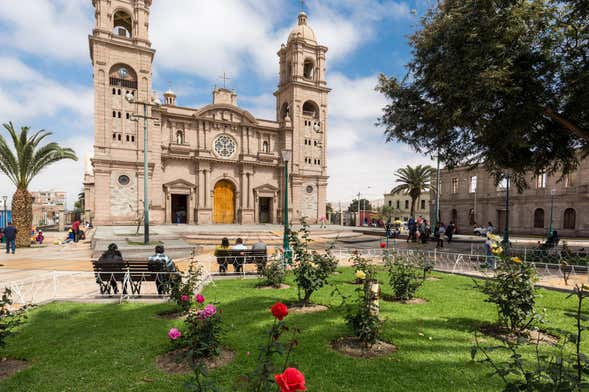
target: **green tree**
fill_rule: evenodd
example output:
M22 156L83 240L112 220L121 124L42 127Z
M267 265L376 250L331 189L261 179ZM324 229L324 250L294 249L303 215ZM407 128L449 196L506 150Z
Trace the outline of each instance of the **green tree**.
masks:
M424 166L420 165L413 167L408 165L404 168L398 169L395 174L397 183L400 184L394 187L391 192L393 194L397 194L401 193L409 195L411 199L410 216L414 217L415 203L422 193L430 191L432 171L433 169L429 166Z
M41 130L29 136L29 127L21 127L20 134L15 130L13 124L9 122L2 125L8 132L12 140L13 148L11 149L4 137L0 134L0 169L14 184L17 188L12 199L12 219L18 231L17 236L17 247L30 247L30 232L32 221L32 197L28 190L29 183L47 166L64 159L77 160L77 156L72 149L60 147L57 143L53 142L40 146L41 142L53 133Z
M528 171L553 173L561 169L565 174L575 169L582 155L573 152L583 150L586 155L589 147L589 0L524 0L502 1L472 0L442 0L423 17L420 29L410 37L413 57L408 66L408 75L402 79L381 75L377 89L390 99L379 122L384 127L387 141L399 141L407 143L417 151L433 155L438 154L447 167L482 164L499 178L499 172L508 167L514 171L516 182L523 183L523 174Z
M360 199L360 210L363 211L372 211L372 207L369 200L365 199ZM351 203L348 208L348 212L358 212L358 199L354 199Z

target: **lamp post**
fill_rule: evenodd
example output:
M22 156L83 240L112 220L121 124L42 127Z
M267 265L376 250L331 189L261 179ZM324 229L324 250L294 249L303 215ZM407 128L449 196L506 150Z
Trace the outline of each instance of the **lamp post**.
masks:
M553 211L554 201L555 189L551 189L550 193L551 197L550 217L550 222L548 234L548 238L549 240L552 236L553 232Z
M506 250L508 249L510 244L509 239L509 196L510 180L512 173L508 170L504 172L504 176L506 180L506 189L505 208L506 212L505 217L505 227L504 232L503 245Z
M6 205L8 196L4 195L2 197L4 205L3 214L3 227L6 227L7 225L8 220L7 217L7 207Z
M292 259L291 251L289 243L289 232L288 201L288 188L289 182L288 165L292 158L292 151L286 149L282 151L282 156L284 163L284 175L285 179L284 188L284 210L283 214L284 218L284 229L283 240L284 258L285 262L291 263Z
M147 106L159 106L161 103L157 97L153 100L154 104L143 102L135 101L135 96L130 92L125 95L126 100L130 103L133 103L139 105L143 105L143 116L139 115L133 115L133 120L136 120L140 118L144 118L144 156L143 154L144 162L144 195L143 199L144 213L144 243L145 245L149 244L149 209L148 186L148 119L158 119L153 117L148 117Z

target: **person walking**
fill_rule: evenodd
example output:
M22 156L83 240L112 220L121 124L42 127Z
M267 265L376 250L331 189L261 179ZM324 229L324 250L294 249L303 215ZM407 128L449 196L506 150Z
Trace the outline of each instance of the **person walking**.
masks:
M6 243L6 253L9 254L11 249L12 254L15 254L16 244L16 239L17 231L16 227L11 223L13 222L8 222L7 226L4 230L4 235Z
M444 248L444 239L443 239L445 232L445 228L444 224L441 222L437 224L436 223L436 227L434 231L434 238L436 238L437 242L436 247Z
M407 240L407 242L416 242L417 238L416 239L417 225L415 219L411 216L408 222L408 228L409 234Z
M452 221L451 220L447 228L446 229L445 234L448 239L448 243L449 245L452 241L453 235L454 235L456 230L456 226L454 222Z

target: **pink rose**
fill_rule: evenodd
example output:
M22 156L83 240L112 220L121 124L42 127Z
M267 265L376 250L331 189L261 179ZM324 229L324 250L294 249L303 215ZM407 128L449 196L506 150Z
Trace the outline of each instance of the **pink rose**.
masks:
M201 294L197 294L195 297L196 301L200 304L202 304L205 300L205 299Z
M214 305L208 304L210 305L206 305L204 309L197 312L197 317L202 320L204 320L214 315L217 311L216 307Z
M189 299L188 295L182 295L180 298L182 302L187 302Z
M183 335L182 334L177 328L171 328L168 333L168 337L172 340L176 340Z

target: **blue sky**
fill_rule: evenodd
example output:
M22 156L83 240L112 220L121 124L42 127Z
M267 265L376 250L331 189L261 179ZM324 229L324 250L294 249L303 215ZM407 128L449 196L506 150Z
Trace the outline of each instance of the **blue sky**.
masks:
M403 76L410 57L407 37L414 29L427 6L427 0L308 0L306 6L310 25L314 30L320 43L327 46L327 81L331 88L328 124L328 201L346 203L359 192L371 199L377 199L393 186L394 170L407 164L430 163L429 158L416 155L406 145L384 144L383 129L373 126L387 100L374 91L378 73ZM3 0L0 10L0 122L12 121L19 126L24 125L53 131L56 140L75 149L81 159L77 162L62 162L46 170L31 186L31 190L48 189L68 191L70 207L82 185L84 157L91 153L93 138L93 105L92 74L87 37L94 25L94 12L91 0L36 0L24 7L22 1ZM212 90L215 84L223 84L217 77L226 71L231 77L228 87L237 89L239 105L251 111L256 117L275 119L273 94L277 83L278 63L276 53L294 25L301 6L298 0L153 0L150 22L150 40L157 51L154 63L154 88L160 93L171 87L177 94L178 105L196 107L210 103ZM0 194L10 194L14 191L6 177L0 174Z

